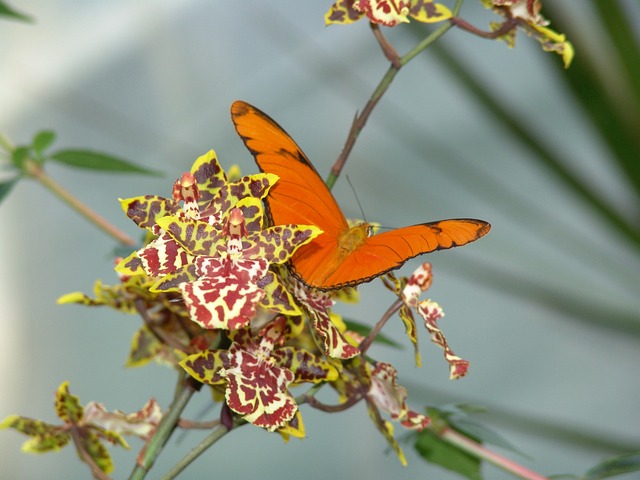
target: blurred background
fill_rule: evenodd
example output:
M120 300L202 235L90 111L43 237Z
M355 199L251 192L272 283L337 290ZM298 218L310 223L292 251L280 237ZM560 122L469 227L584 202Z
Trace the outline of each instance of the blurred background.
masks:
M465 402L489 408L475 419L496 430L526 455L496 449L542 474L581 473L606 457L640 448L640 382L635 371L640 363L640 172L640 57L640 9L636 1L547 1L543 11L577 48L575 63L565 72L559 58L519 31L515 49L454 29L400 72L363 131L345 168L355 191L341 177L333 191L348 217L361 217L356 194L368 219L392 227L452 217L477 217L493 224L491 235L468 247L420 258L432 262L435 278L428 295L442 305L447 316L439 323L455 353L472 362L468 377L452 382L440 349L421 331L422 368L417 369L399 318L384 331L406 347L402 350L376 345L370 354L397 367L413 408ZM0 20L0 130L16 144L27 144L38 130L53 129L59 136L54 148L79 147L107 152L165 172L165 178L93 174L47 164L47 172L128 234L138 237L137 227L124 216L116 199L150 193L170 196L172 183L201 154L214 147L225 169L236 163L248 174L258 170L233 129L228 108L234 99L244 99L268 113L291 134L325 177L341 149L355 112L363 107L388 66L365 21L350 26L324 26L323 16L332 2L162 0L114 1L26 0L13 5L34 18L34 23ZM91 292L94 280L116 283L111 254L116 244L32 181L22 181L0 205L0 383L0 419L14 413L54 422L53 393L64 379L83 403L97 399L111 409L135 411L153 396L166 408L172 396L175 374L157 364L132 370L123 367L139 318L101 309L55 305L58 296L73 291ZM302 407L308 438L284 444L280 437L247 426L227 436L184 473L183 477L284 478L451 479L460 478L425 462L405 445L409 466L403 469L369 419L364 404L342 414L328 415ZM90 478L71 447L58 454L28 455L19 452L25 437L11 431L0 431L2 478ZM394 298L376 282L360 287L361 304L337 307L348 318L373 325ZM180 441L173 437L148 478L158 478L205 434L192 432ZM433 28L414 24L384 31L401 54L409 50ZM141 443L132 439L132 450L111 449L117 466L112 478L128 478ZM475 0L464 3L461 16L482 29L498 18ZM196 418L207 403L208 395L200 393L186 413ZM485 478L511 478L489 466ZM419 263L417 259L399 271L408 276Z

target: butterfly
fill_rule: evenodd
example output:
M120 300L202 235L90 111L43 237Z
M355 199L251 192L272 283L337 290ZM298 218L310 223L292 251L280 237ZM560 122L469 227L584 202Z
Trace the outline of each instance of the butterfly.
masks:
M309 287L325 291L335 290L364 283L400 267L408 260L416 256L434 251L465 245L480 238L488 233L491 227L486 221L466 218L443 220L409 226L371 235L371 226L366 223L350 226L332 194L310 161L294 141L274 120L258 109L243 101L235 101L231 107L231 116L237 132L253 156L262 172L275 174L280 178L271 189L266 199L267 212L272 224L301 224L316 225L324 232L296 251L290 262L290 270L293 275Z

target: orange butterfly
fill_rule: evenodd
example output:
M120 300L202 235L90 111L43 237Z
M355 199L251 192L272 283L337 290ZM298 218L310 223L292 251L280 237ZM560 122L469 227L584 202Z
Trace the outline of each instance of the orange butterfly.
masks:
M305 224L316 225L324 232L309 243L299 248L291 259L290 265L292 274L308 286L327 291L364 283L399 267L417 255L468 244L487 234L491 227L489 223L473 219L454 219L420 224L397 229L370 236L370 227L366 222L350 227L335 199L309 160L294 141L274 120L258 109L242 101L235 101L231 107L231 114L236 130L254 157L261 171L275 174L280 178L270 191L266 201L269 215L273 224Z

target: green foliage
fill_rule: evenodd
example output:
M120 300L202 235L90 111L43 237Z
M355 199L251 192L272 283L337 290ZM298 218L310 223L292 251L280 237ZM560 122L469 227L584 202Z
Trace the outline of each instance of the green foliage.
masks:
M476 457L466 452L446 441L438 435L427 429L417 434L417 438L414 444L416 451L427 461L459 474L471 480L483 480L480 471L481 461Z
M34 154L34 159L40 163L44 163L43 152L52 145L56 138L56 132L48 130L44 130L37 133L34 137L31 146L32 150Z
M162 176L161 172L145 168L137 165L127 160L108 154L85 149L66 149L57 151L50 155L50 159L65 165L77 168L93 170L98 170L115 173L127 173L144 174L158 176Z
M634 452L608 459L599 464L588 471L585 476L585 480L598 480L608 478L633 472L640 471L640 452Z
M22 170L28 157L31 149L27 146L19 146L13 150L11 157L12 162L18 169Z
M41 130L35 134L30 144L26 145L13 146L7 139L0 135L2 145L9 155L10 159L11 172L14 176L10 180L0 183L0 203L4 200L18 181L24 177L31 177L39 180L56 194L60 195L59 190L52 186L53 182L44 180L43 165L50 160L70 167L111 173L138 174L161 176L160 172L137 165L132 162L113 155L97 152L87 149L62 149L49 154L47 150L52 146L56 139L56 133L51 130Z
M483 413L487 410L483 407L466 404L445 405L439 408L428 407L428 413L433 418L442 420L459 432L467 436L483 443L495 445L505 450L509 450L520 455L525 455L518 450L509 442L493 430L475 421L471 420L471 415Z
M1 183L0 184L0 203L2 202L5 197L9 194L17 182L18 181L18 177L15 178Z
M33 22L33 19L29 16L18 11L9 6L6 2L0 0L0 17L4 16L5 17L9 17L9 19L18 20L26 22Z
M473 443L482 445L491 444L522 455L513 445L494 431L470 419L468 415L484 411L484 408L463 404L449 405L440 408L428 407L427 411L432 422L429 428L415 434L414 449L426 460L458 473L472 480L481 479L480 470L482 459L480 455L474 455L449 438L445 432L449 431L457 435L461 435Z

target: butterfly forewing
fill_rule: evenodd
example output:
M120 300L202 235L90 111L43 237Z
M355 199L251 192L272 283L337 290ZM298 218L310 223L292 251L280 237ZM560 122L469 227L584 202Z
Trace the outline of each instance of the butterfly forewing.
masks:
M269 212L275 224L308 224L317 226L330 235L335 236L349 227L338 205L312 164L298 146L278 124L256 108L242 101L235 101L231 108L232 118L238 133L254 157L261 171L276 174L280 179L270 191L267 201Z

